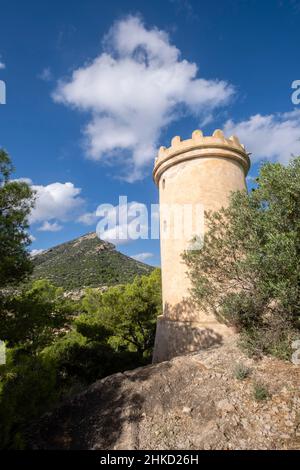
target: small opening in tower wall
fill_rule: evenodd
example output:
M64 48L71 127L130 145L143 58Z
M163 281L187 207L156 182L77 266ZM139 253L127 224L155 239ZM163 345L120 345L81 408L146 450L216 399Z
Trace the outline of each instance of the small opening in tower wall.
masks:
M164 220L163 225L163 231L166 232L167 228L167 224L166 220Z
M165 189L165 179L163 179L162 182L162 189Z

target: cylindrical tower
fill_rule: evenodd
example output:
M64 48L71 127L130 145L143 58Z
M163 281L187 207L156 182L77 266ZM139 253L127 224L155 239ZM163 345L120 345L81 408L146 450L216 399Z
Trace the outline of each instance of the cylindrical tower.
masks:
M199 208L202 204L204 211L211 210L215 211L227 205L231 192L246 189L245 177L250 167L250 161L244 147L235 136L225 138L222 130L216 130L212 136L204 137L201 131L195 130L191 139L182 141L178 136L174 137L169 148L161 147L154 166L153 177L159 189L160 209L161 255L163 306L163 314L158 320L153 361L159 362L180 354L211 346L222 342L224 338L232 333L231 329L217 322L214 316L197 310L190 300L190 282L187 275L187 268L182 259L182 253L188 248L192 237L189 231L184 230L185 218L177 213L186 214L184 207L192 211L193 218L199 217ZM203 229L199 234L199 223L192 235L202 235L205 228L205 217Z

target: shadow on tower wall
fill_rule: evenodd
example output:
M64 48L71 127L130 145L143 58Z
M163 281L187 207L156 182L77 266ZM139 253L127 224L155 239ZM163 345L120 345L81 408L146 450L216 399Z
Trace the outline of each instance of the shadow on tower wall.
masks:
M191 311L193 304L187 299L174 306L165 305L164 311L164 315L158 317L153 358L153 362L160 362L168 360L174 357L204 349L214 346L223 344L223 335L212 327L219 324L217 322L213 323L205 324L202 319L197 321L197 315L191 322Z

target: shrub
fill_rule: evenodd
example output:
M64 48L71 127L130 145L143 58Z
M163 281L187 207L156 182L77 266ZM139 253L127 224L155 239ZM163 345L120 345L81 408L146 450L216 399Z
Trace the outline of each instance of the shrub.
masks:
M262 401L267 400L270 396L269 390L268 389L266 385L262 382L255 382L253 386L253 390L254 398L258 401Z
M204 238L203 249L187 252L183 255L189 269L189 273L192 283L192 295L195 302L204 310L214 313L220 321L233 326L242 333L243 344L252 355L272 354L284 359L291 358L291 341L299 336L300 328L300 157L292 160L288 167L278 163L262 165L255 190L248 194L242 191L233 194L228 207L217 212L206 214L207 231Z
M56 387L56 373L54 365L52 362L39 357L31 358L27 356L21 357L20 351L9 351L8 356L8 363L4 366L0 366L0 448L3 449L14 449L23 448L25 444L23 437L23 431L28 422L41 414L49 408L58 398L59 394ZM15 357L16 352L18 357L18 364L15 364Z
M247 378L251 373L251 368L250 368L245 365L241 363L237 363L234 369L234 374L235 378L239 380L243 380Z
M108 342L107 339L99 341L89 339L76 331L72 331L44 350L42 355L56 365L58 385L62 394L71 394L81 389L91 383L106 376L111 374L140 366L146 363L136 352L131 352L123 348L116 351Z

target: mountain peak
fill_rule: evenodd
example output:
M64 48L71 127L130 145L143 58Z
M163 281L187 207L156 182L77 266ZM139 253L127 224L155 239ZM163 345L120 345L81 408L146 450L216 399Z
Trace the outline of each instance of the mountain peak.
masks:
M135 276L149 273L154 269L150 266L135 260L117 251L112 243L99 239L95 232L90 232L70 241L55 246L37 255L33 259L34 268L32 279L48 279L56 285L62 287L66 290L81 289L87 287L96 287L113 285L125 283L132 281Z

